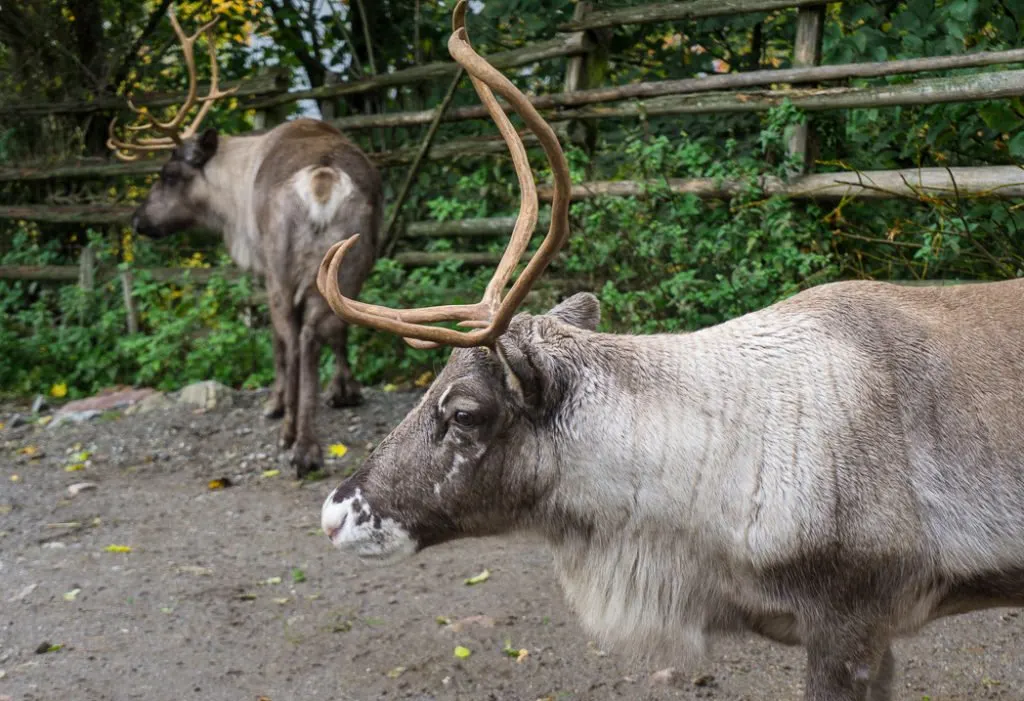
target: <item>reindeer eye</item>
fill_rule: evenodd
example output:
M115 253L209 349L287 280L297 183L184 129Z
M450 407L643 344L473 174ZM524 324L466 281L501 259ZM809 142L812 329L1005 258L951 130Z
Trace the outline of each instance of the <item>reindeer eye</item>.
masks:
M475 425L476 419L472 413L464 410L459 410L454 413L452 418L455 423L465 427L469 427Z

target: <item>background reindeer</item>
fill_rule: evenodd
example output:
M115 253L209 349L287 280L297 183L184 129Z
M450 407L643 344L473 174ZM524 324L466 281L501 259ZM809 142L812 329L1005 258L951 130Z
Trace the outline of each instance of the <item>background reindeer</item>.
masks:
M336 371L329 388L328 403L335 407L359 403L361 393L347 362L347 324L331 312L313 283L321 258L330 245L357 232L366 233L338 273L340 287L352 296L358 293L374 262L383 207L380 175L362 151L328 123L307 119L290 121L262 134L231 137L220 136L213 128L198 134L198 128L215 100L232 92L218 90L218 67L210 23L186 37L171 10L170 20L182 45L189 76L188 97L171 121L161 123L144 110L136 109L142 123L127 128L134 134L151 129L162 136L122 141L115 136L115 121L111 121L108 145L121 160L133 160L142 152L173 151L150 192L131 219L137 232L156 239L197 225L222 232L231 257L240 267L265 277L273 332L275 384L265 412L268 417L284 416L280 439L281 448L294 447L292 460L300 477L322 465L322 452L313 430L319 386L318 369L322 342L327 342L335 353ZM198 97L193 43L206 32L212 74L209 95ZM192 124L179 131L192 109L200 105Z
M357 241L337 243L324 259L318 284L334 310L347 320L400 334L416 343L460 345L423 400L322 506L322 527L333 543L365 557L392 557L453 539L528 529L547 538L567 597L590 629L642 651L675 645L700 651L708 634L748 630L807 650L806 698L813 701L884 701L891 697L894 668L891 642L940 617L991 606L1024 605L1024 429L1019 410L1024 391L1024 280L923 290L870 282L837 283L814 288L764 310L692 334L635 336L596 333L599 311L596 297L580 293L541 316L511 315L567 235L568 168L553 133L518 90L471 50L464 28L464 3L459 4L449 50L474 78L478 92L509 143L523 189L523 209L504 261L479 305L398 311L352 301L338 286L336 273ZM536 221L536 195L521 143L489 90L504 96L538 137L552 165L554 192L550 234L503 301L500 295ZM467 333L423 324L445 319L485 326Z

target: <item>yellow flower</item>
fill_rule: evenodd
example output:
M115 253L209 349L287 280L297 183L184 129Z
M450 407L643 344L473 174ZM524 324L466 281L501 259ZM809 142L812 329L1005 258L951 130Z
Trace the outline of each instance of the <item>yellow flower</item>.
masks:
M67 395L68 389L66 383L59 383L53 385L50 390L51 396L58 398L62 398Z
M329 453L332 457L338 458L342 457L347 453L348 449L346 445L339 443L330 445L328 449Z

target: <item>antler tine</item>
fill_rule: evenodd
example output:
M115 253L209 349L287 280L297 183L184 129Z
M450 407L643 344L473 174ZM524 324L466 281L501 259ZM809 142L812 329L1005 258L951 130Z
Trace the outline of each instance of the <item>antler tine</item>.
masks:
M209 30L214 21L204 26L200 31L206 31L207 47L211 65L211 74L209 91L207 95L197 100L203 104L191 125L182 132L181 138L184 139L193 136L211 108L215 100L238 92L238 86L223 91L218 88L219 68L216 52L215 38Z
M226 90L219 89L219 66L217 60L215 38L211 30L218 21L218 17L204 24L191 35L186 35L175 14L173 7L168 7L168 14L175 34L181 45L188 75L189 85L185 101L178 109L172 119L166 122L159 122L147 109L137 107L129 97L128 107L143 119L143 123L125 127L129 131L135 133L153 130L165 135L160 137L139 139L133 142L118 140L114 134L116 118L109 124L107 145L120 160L131 161L139 157L132 152L150 152L171 150L188 138L194 135L210 110L215 100L236 93L237 87ZM201 35L205 35L211 66L210 90L206 96L198 97L198 80L194 52L195 43ZM179 130L189 114L198 103L202 105L191 124L183 130Z
M564 243L568 230L568 195L570 180L567 164L554 132L517 88L472 49L465 28L466 1L460 0L453 15L454 32L449 41L449 52L469 73L474 86L509 146L522 191L520 213L507 249L480 302L476 304L399 310L368 304L345 298L338 289L338 271L345 252L355 243L355 236L332 247L323 260L318 278L318 287L334 311L348 321L401 335L414 347L432 347L439 344L465 347L490 345L504 332L532 285ZM506 98L531 130L535 132L550 161L554 180L551 227L540 248L503 301L500 295L527 246L537 221L537 194L523 144L493 94L492 89ZM424 325L424 322L445 321L461 321L462 326L476 326L488 321L484 327L468 332Z
M163 151L174 148L175 144L171 140L155 139L143 139L138 142L126 142L118 139L115 134L115 128L117 121L116 116L111 121L108 127L108 138L105 145L114 152L115 157L126 162L138 160L138 153Z

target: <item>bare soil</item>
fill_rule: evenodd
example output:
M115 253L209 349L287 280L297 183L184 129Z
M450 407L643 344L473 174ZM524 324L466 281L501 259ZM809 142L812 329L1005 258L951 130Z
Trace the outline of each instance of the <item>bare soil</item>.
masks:
M349 453L329 462L327 481L298 483L274 448L277 425L260 417L261 393L239 394L234 407L199 413L179 406L141 415L108 417L52 429L31 425L0 431L0 700L203 700L544 699L800 699L804 661L800 652L754 639L723 640L700 667L659 673L666 665L632 660L628 650L603 651L588 638L564 603L543 544L519 538L466 541L430 549L400 564L373 567L335 552L319 530L319 508L326 494L417 401L417 393L369 391L360 409L320 412L318 430L327 443L346 443ZM943 620L897 647L900 670L897 698L911 700L1024 699L1024 617L1008 609ZM83 470L66 471L80 450L92 453ZM91 481L97 488L70 496L69 485ZM487 581L470 587L464 581L488 568ZM211 490L210 480L228 477L232 486ZM455 658L456 645L470 650L468 659ZM130 546L131 552L109 552L107 546ZM0 407L1 418L24 407Z

